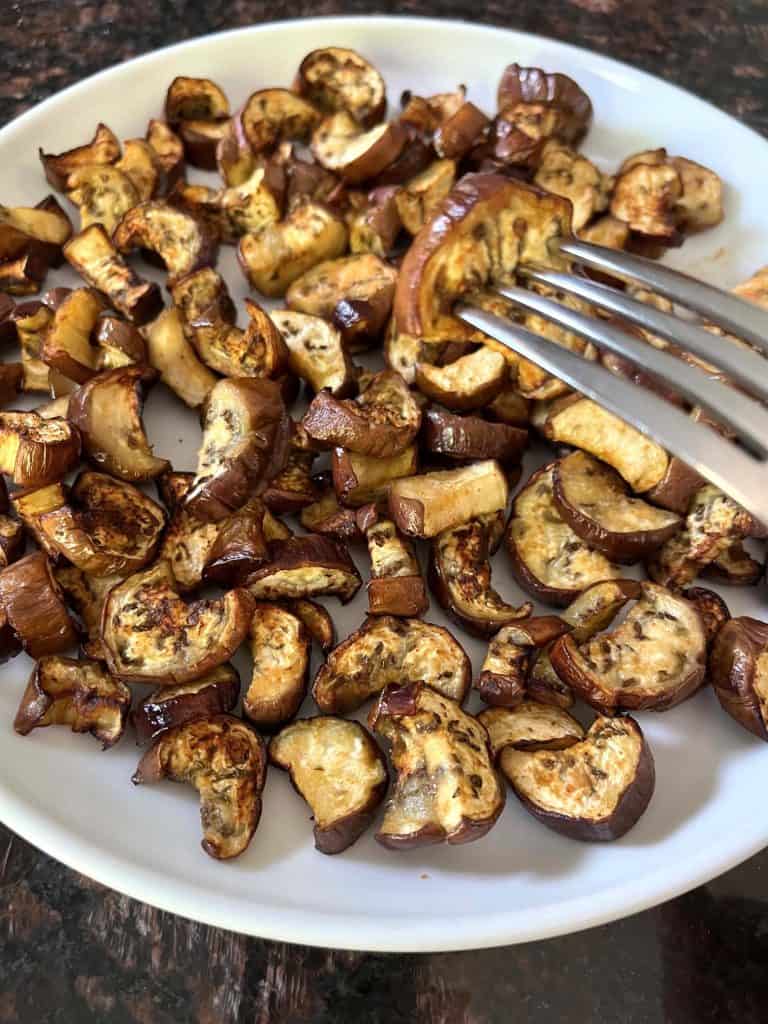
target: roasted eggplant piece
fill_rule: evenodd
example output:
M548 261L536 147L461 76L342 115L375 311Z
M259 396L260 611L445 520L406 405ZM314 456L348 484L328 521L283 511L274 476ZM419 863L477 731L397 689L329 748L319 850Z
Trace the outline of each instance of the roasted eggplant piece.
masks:
M343 714L354 711L389 684L423 681L450 699L461 703L468 691L471 679L471 664L462 647L447 630L416 618L405 619L382 615L366 619L364 625L335 647L315 676L312 693L317 705L324 713Z
M80 435L71 423L59 418L45 419L34 412L0 412L0 472L7 474L17 486L25 488L41 487L61 479L79 462L81 446Z
M0 570L18 560L24 552L26 541L23 523L9 515L10 505L4 479L0 477Z
M288 89L272 88L255 92L247 99L241 111L235 116L236 124L235 133L241 133L254 155L271 149L279 142L287 140L308 141L312 131L320 121L320 112L309 102Z
M306 382L315 393L327 389L334 397L342 397L352 391L354 384L353 366L344 346L340 331L320 318L307 314L285 310L279 310L270 314L288 349L290 370Z
M8 321L13 327L20 346L23 371L23 390L29 392L41 392L50 393L49 368L41 359L42 344L47 330L53 318L53 311L41 301L32 300L17 305L10 313Z
M699 587L693 587L683 591L682 596L694 605L700 616L703 624L708 648L711 647L720 630L731 618L730 611L725 601L716 593L710 589Z
M411 235L415 236L453 186L456 178L456 162L451 159L441 159L432 163L409 180L395 193L394 200L400 222Z
M153 153L155 161L161 173L161 180L156 192L163 195L167 194L183 174L184 170L184 150L182 140L164 120L151 119L148 124L146 135L146 140Z
M40 356L47 365L57 370L72 381L83 383L97 373L99 360L99 350L91 339L105 305L96 291L89 288L80 288L70 292L58 306L42 340Z
M227 713L233 710L238 700L240 689L240 678L233 665L225 664L218 667L200 679L175 686L160 687L143 699L132 712L131 717L139 744L150 742L169 729L180 726L192 719Z
M111 676L98 661L73 659L55 655L41 657L33 670L22 698L14 722L14 730L21 735L26 735L36 728L54 725L69 725L74 733L88 732L102 743L102 749L106 749L118 742L124 732L131 701L131 692L127 686Z
M507 480L498 463L492 460L485 460L456 470L440 471L417 476L399 478L390 485L389 508L391 517L400 531L410 536L428 538L478 517L490 514L506 508L509 487Z
M86 165L72 172L67 179L67 196L79 209L81 231L99 223L110 237L122 219L140 200L139 193L129 176L115 166Z
M24 651L34 658L63 652L77 642L77 632L64 603L61 590L53 574L49 560L43 552L34 552L0 571L0 606L14 634Z
M106 295L111 305L133 323L139 325L147 323L161 312L163 304L159 288L155 283L146 281L139 277L118 252L101 224L93 224L68 241L64 248L64 254L68 262L90 285Z
M259 600L277 600L312 597L325 594L338 596L342 603L348 603L363 583L345 547L329 537L313 534L274 542L270 546L270 561L248 578L247 586L252 595Z
M312 639L319 645L323 653L327 653L335 644L336 633L333 621L327 610L320 604L314 601L306 599L296 599L289 602L288 607L301 620Z
M311 201L296 207L279 223L269 225L257 234L246 234L239 240L238 257L242 270L250 284L265 296L275 297L284 295L291 283L318 263L343 255L347 245L348 233L344 221L328 207Z
M714 642L709 661L709 676L722 709L744 728L762 740L768 741L768 624L753 618L744 616L732 619L723 625Z
M635 825L647 807L654 790L655 774L653 757L639 726L631 717L616 718L597 717L583 739L562 750L522 751L507 745L500 754L499 767L523 805L536 819L566 837L584 841L608 841L620 838Z
M122 680L173 685L198 679L230 659L247 635L254 603L246 592L238 589L230 591L221 598L187 603L180 598L169 562L160 561L152 567L126 579L111 590L103 608L102 635L107 662L111 672Z
M93 334L93 341L99 347L98 369L113 369L132 364L146 364L148 357L147 346L138 328L122 317L108 311L98 318Z
M268 380L252 378L220 380L207 396L202 414L203 436L196 475L186 501L187 509L202 520L217 521L231 514L260 492L283 466L287 455L290 425L278 383Z
M440 403L450 409L458 411L467 411L485 406L500 394L508 380L508 362L503 355L484 346L448 365L439 366L418 362L415 373L415 382L418 389L429 398Z
M119 140L107 126L101 122L97 127L91 142L59 154L46 154L40 148L39 155L48 182L58 191L65 191L70 174L85 166L104 166L113 164L120 158L121 150Z
M280 220L281 210L278 198L268 184L267 173L264 167L257 167L247 179L238 185L230 186L218 193L215 200L218 213L218 221L223 242L234 244L246 234L255 234Z
M723 585L736 586L749 586L757 584L763 576L764 566L747 552L742 543L736 542L702 570L702 575L713 579Z
M311 52L302 60L295 83L299 92L321 110L329 112L346 111L364 128L369 128L381 120L386 110L386 90L384 80L375 67L353 50L339 47L326 47Z
M289 772L293 786L309 805L312 811L315 848L322 853L336 855L351 846L369 826L386 792L388 777L384 758L378 746L363 726L358 723L330 716L299 719L285 728L269 743L269 756L272 763Z
M395 850L444 842L456 844L477 840L488 832L500 815L505 803L505 792L492 764L487 731L477 720L463 711L455 702L420 681L399 685L388 685L369 717L370 727L390 743L392 764L397 776L376 838L382 845Z
M145 389L153 384L158 372L148 367L128 366L98 374L77 389L70 398L68 412L69 421L79 430L82 437L84 454L94 463L120 479L132 482L153 479L170 468L168 461L154 456L143 427L141 408Z
M558 675L586 702L603 714L612 714L620 710L665 710L683 701L699 688L705 678L707 640L701 616L693 604L654 583L642 582L640 595L619 626L611 632L603 633L580 645L570 634L557 640L550 651L550 659Z
M492 637L475 687L486 704L508 708L517 706L523 699L530 667L536 653L570 630L570 626L561 618L554 615L530 618L504 626ZM526 609L530 613L531 605Z
M566 606L585 589L595 582L621 577L621 569L606 557L586 544L561 517L554 500L553 482L556 463L551 463L534 473L522 490L516 496L506 538L514 575L520 585L533 596L545 602L559 606Z
M394 523L389 520L381 520L367 529L366 537L371 564L371 576L368 585L368 615L390 615L406 617L418 617L425 613L430 605L421 571L413 546L410 541L399 536Z
M164 732L142 758L132 780L136 784L152 783L164 779L193 785L199 792L204 837L201 846L211 857L222 860L236 857L246 849L258 825L262 805L261 796L266 776L266 751L263 741L248 724L229 715L217 714L191 720Z
M577 233L596 215L606 210L609 204L613 180L610 176L603 174L591 161L568 146L551 139L546 142L542 149L540 162L533 182L543 189L571 200L573 207L572 227Z
M0 291L16 296L33 295L39 291L50 266L50 258L48 253L40 250L38 246L31 246L28 251L11 260L0 263Z
M346 506L357 508L373 503L378 507L386 508L390 484L397 479L414 475L418 469L418 448L412 444L397 455L387 458L380 458L353 453L341 448L335 448L332 454L332 470L334 487L338 498Z
M367 131L362 131L358 122L347 111L339 111L323 120L313 133L311 147L314 157L321 166L338 175L346 184L356 184L373 179L398 158L407 140L407 133L404 127L397 122L379 124Z
M0 206L0 261L6 263L28 255L50 266L58 266L61 261L61 247L72 234L72 226L68 217L54 198L50 196L34 207L14 207Z
M387 257L393 249L402 226L396 199L398 192L397 186L383 185L369 192L367 205L353 216L349 224L349 243L351 252L355 254L371 253L383 259Z
M295 716L305 697L308 679L310 650L310 637L300 618L287 609L275 604L256 602L250 629L250 644L253 661L252 677L243 699L244 714L263 731L272 731Z
M68 604L74 612L81 630L85 635L81 641L81 650L87 658L103 661L105 657L101 636L101 621L103 606L109 592L120 580L119 576L105 577L90 577L74 566L66 565L55 569L55 579L64 594Z
M434 148L439 157L460 160L470 151L484 142L491 128L491 123L488 117L473 103L466 101L453 113L441 122L434 133L433 142Z
M524 132L533 137L554 137L571 144L578 143L587 132L592 118L592 105L588 96L574 80L561 73L548 73L536 67L522 67L514 62L504 70L497 90L497 102L499 110L509 110Z
M627 224L607 213L581 229L578 233L579 238L592 243L621 251L627 248L630 237L630 230Z
M328 487L316 500L301 510L300 520L303 527L313 533L329 535L338 539L350 542L364 539L369 528L376 523L378 516L375 504L368 504L355 508L340 505L334 490Z
M169 275L169 283L173 284L186 274L203 267L215 265L218 246L218 239L206 222L197 218L186 210L162 200L147 200L136 205L126 213L114 231L113 240L116 247L120 252L127 253L138 247L151 251L162 261Z
M581 724L564 709L523 699L515 708L495 707L486 709L477 716L478 721L487 729L492 755L495 760L505 748L528 751L541 750L563 750L582 740L585 734Z
M644 236L666 240L674 240L681 220L679 206L683 194L682 179L677 168L669 161L664 149L635 154L624 161L617 174L610 206L611 215L627 223L630 229Z
M180 122L187 120L215 121L229 117L229 102L223 90L212 79L177 76L172 81L166 93L164 115L167 122L174 126Z
M319 499L322 494L312 476L312 469L317 453L304 447L301 442L301 435L294 424L294 433L288 451L285 466L272 480L263 494L264 503L276 514L288 514L298 512Z
M428 452L456 462L472 462L482 459L493 459L507 465L519 463L528 439L527 431L507 424L490 422L478 416L461 416L439 409L429 409L424 413L420 438L423 448Z
M156 153L146 140L136 138L123 141L123 155L115 165L116 168L126 174L132 183L140 201L152 198L157 193L160 180L160 171Z
M216 383L218 378L200 361L186 335L178 309L172 307L165 310L143 330L147 342L149 364L160 373L160 378L184 403L192 408L200 407Z
M61 481L39 488L33 488L16 491L12 498L12 508L28 533L54 564L61 562L63 557L59 549L40 528L40 521L43 515L66 505L69 490Z

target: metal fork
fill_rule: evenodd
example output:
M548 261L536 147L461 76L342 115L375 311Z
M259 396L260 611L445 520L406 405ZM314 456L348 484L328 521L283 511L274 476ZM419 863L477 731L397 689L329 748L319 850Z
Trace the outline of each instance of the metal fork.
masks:
M660 310L607 285L571 274L531 266L520 268L524 277L577 297L667 340L723 370L739 388L734 388L622 329L614 320L607 322L566 307L556 300L518 287L498 287L495 292L523 309L534 312L604 349L625 357L671 385L686 400L701 407L733 432L737 440L733 443L657 395L508 320L468 304L457 305L455 315L556 376L661 444L768 525L768 406L768 317L768 312L740 298L647 259L577 240L560 242L559 251L575 262L619 278L636 281L754 346L757 351L737 345L704 329L694 322Z

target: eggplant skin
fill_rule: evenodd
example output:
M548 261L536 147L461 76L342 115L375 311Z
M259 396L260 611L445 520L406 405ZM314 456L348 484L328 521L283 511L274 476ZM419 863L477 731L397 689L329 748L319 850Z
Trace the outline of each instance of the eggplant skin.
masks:
M142 745L157 738L162 732L195 718L230 712L236 704L240 693L240 676L232 665L226 664L219 667L200 680L175 687L162 687L154 691L142 700L131 713L131 718L136 734L138 744Z
M393 576L370 579L367 585L368 615L391 615L405 617L418 617L426 613L429 607L429 600L423 578L419 575L420 576Z
M519 462L528 440L528 431L506 424L487 421L478 416L462 416L436 409L430 409L424 414L421 432L421 442L426 450L456 461L473 461L477 459L495 459L503 463Z
M768 742L768 708L766 704L767 692L761 697L755 684L760 688L761 682L758 661L768 650L768 624L747 616L732 619L721 628L714 642L709 660L709 673L713 688L723 710L745 729L763 741Z
M37 551L14 563L0 573L0 603L10 625L25 651L33 658L39 658L45 655L61 653L77 643L78 636L73 622L64 603L60 589L54 578L49 561L44 553Z

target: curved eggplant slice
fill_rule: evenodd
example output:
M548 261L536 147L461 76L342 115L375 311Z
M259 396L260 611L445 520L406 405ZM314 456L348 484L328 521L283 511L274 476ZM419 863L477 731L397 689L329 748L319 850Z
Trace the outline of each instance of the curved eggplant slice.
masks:
M444 842L456 844L478 840L492 828L504 808L505 792L492 764L486 730L476 719L466 713L453 701L421 682L413 682L402 686L390 685L384 690L369 717L369 726L390 743L392 764L397 775L376 839L383 845L395 850Z
M296 206L281 222L267 226L257 234L246 234L239 240L238 257L241 268L250 284L262 294L272 297L282 296L296 279L320 262L342 256L347 247L348 233L344 220L327 207L313 201Z
M334 714L345 714L355 710L390 684L424 682L452 700L462 703L471 683L471 664L464 650L447 629L413 618L398 618L391 616L377 616L367 619L362 626L334 648L318 671L313 682L312 695L322 712Z
M489 705L511 708L519 704L525 696L527 678L536 652L545 648L569 630L570 626L557 616L541 616L503 626L491 639L475 688L484 702ZM526 609L530 613L531 605Z
M59 154L46 154L40 148L39 155L48 182L58 191L64 191L69 177L73 172L85 166L94 165L103 166L113 164L120 158L121 150L119 140L105 124L99 123L91 142Z
M466 101L453 113L443 120L434 133L433 142L435 151L439 157L459 160L475 147L483 143L489 134L492 121L472 102Z
M288 602L288 607L303 623L310 636L320 647L325 655L335 644L336 635L335 626L329 613L320 603L307 599L296 599Z
M308 679L310 652L310 638L300 618L290 611L276 604L256 602L250 628L250 645L253 662L252 677L243 699L244 715L263 731L273 731L295 716L305 697Z
M362 131L358 122L347 111L340 111L324 119L312 134L311 149L316 161L326 169L337 174L348 184L356 184L373 179L398 158L407 141L407 132L399 122L381 123L366 131Z
M309 805L312 811L315 847L320 853L337 854L351 846L370 825L376 810L384 798L388 781L385 760L378 746L363 726L358 723L331 716L298 719L272 739L269 746L270 762L289 772L293 786Z
M514 708L496 707L485 709L476 716L488 732L492 757L496 760L504 748L528 751L543 750L563 750L582 740L585 734L581 724L564 709L528 700L524 700Z
M749 586L757 584L763 576L764 566L750 555L744 548L742 544L738 542L730 547L702 570L702 575L715 580L722 585L737 586Z
M762 740L768 741L768 624L756 619L744 616L732 619L724 625L717 635L709 658L709 671L713 688L723 710L744 728Z
M273 542L270 546L271 561L251 575L247 582L248 591L258 600L277 600L312 597L325 594L338 596L342 603L347 603L356 594L362 583L360 576L345 547L329 537L314 534Z
M483 637L491 635L515 620L527 618L531 614L532 606L529 601L517 609L504 601L491 585L490 546L489 534L491 526L490 517L474 518L466 523L444 530L435 537L430 547L429 581L432 592L449 615L472 634Z
M148 124L146 135L146 140L152 151L156 162L161 172L161 181L156 191L161 194L167 194L184 172L184 150L182 140L164 120L151 119Z
M144 430L141 413L144 390L153 384L158 373L149 367L129 366L100 373L82 385L70 396L68 418L81 433L84 454L99 467L122 480L133 482L153 479L170 468L169 461L154 456Z
M45 513L65 506L68 499L68 488L60 482L37 488L31 488L15 492L12 499L13 509L24 527L37 544L46 554L54 565L62 561L62 554L40 527L40 519Z
M136 733L138 744L142 745L155 739L161 734L172 728L180 726L193 719L231 712L238 701L240 690L240 678L235 668L229 664L223 664L200 679L175 686L160 687L144 698L132 712L131 717Z
M461 468L396 479L390 486L389 499L389 514L401 532L411 536L429 538L476 518L506 509L509 490L506 476L494 460L485 460Z
M503 355L485 346L446 365L438 366L427 363L417 363L415 373L416 387L429 398L455 411L467 411L485 406L500 394L508 381L508 362Z
M111 305L133 323L139 325L147 323L160 313L163 307L162 297L158 286L139 277L118 252L101 224L93 224L69 240L64 247L65 258L90 285L106 295Z
M651 558L646 564L649 576L660 585L677 590L689 585L702 569L728 551L734 543L751 534L755 528L755 522L747 512L712 484L706 484L693 497L683 527L670 538Z
M228 99L223 91L212 79L178 76L173 79L168 89L165 98L164 115L167 122L172 125L185 120L193 120L214 121L228 117L230 112Z
M546 112L551 112L556 115L554 129L546 133L570 143L576 143L585 135L592 118L592 104L589 97L574 80L561 73L548 73L536 67L523 67L513 62L503 71L497 93L497 103L499 110L510 108L519 110L525 130L533 133L535 122L535 107L540 106ZM527 111L529 117L522 118Z
M110 676L98 661L73 659L49 654L39 660L29 679L14 721L14 730L21 735L26 735L36 728L54 725L69 725L74 733L88 732L102 743L102 749L107 749L117 743L124 733L131 702L131 692L126 685Z
M247 142L252 153L256 154L274 147L277 143L288 140L308 141L312 131L320 121L321 115L314 105L290 90L281 88L271 88L257 91L250 95L235 118L238 123L237 128Z
M390 615L406 617L419 617L428 610L429 602L419 563L411 542L399 536L394 523L388 520L381 520L367 529L366 537L371 565L371 576L368 585L368 615Z
M160 177L160 170L155 152L146 140L136 138L123 141L123 154L120 160L115 164L116 168L124 173L129 178L137 193L139 202L151 198L157 193Z
M334 488L340 502L346 506L356 508L372 503L381 508L386 509L390 484L397 479L414 475L418 469L418 449L416 445L410 445L399 454L388 458L380 458L349 452L342 448L334 448L332 455L332 469Z
M73 171L67 179L67 196L79 209L81 231L95 224L100 224L110 236L122 219L140 200L139 193L128 175L114 166L92 166L88 165Z
M682 596L694 605L700 616L703 624L708 648L711 647L720 630L731 618L730 610L724 600L716 593L710 589L699 587L693 587L683 591Z
M503 423L496 423L471 415L462 416L438 409L429 409L424 414L420 437L423 447L429 452L457 462L471 462L482 459L494 459L504 464L519 463L528 440L528 431Z
M634 155L625 160L617 174L610 205L610 212L612 216L627 223L631 230L652 238L673 239L678 231L681 219L679 204L683 195L682 179L678 169L667 160L666 151L662 150ZM663 153L663 160L655 159L658 153Z
M122 581L111 590L104 605L102 620L102 636L107 662L111 672L125 681L154 682L164 685L178 684L199 678L230 659L245 638L250 624L253 602L244 590L231 590L221 598L187 603L178 596L178 588L169 563L161 560L153 566Z
M174 283L186 274L203 267L215 264L218 250L218 240L208 225L187 211L164 200L147 200L136 205L125 214L114 231L113 240L117 250L126 253L139 246L158 255L169 275L169 283Z
M107 311L98 318L93 334L93 340L100 350L98 359L99 369L113 369L132 364L146 364L148 356L147 346L138 328L122 317Z
M264 379L241 378L220 380L207 396L203 410L203 438L198 457L198 467L192 486L185 500L187 509L200 519L214 521L225 518L259 493L283 466L287 455L290 425L278 383Z
M44 419L35 412L0 412L0 472L7 474L17 486L25 488L42 487L61 479L79 462L81 446L80 435L72 424L61 418Z
M606 210L609 204L613 180L609 175L604 174L588 159L569 147L554 140L549 140L544 145L534 182L543 189L571 200L573 207L573 230L578 232L596 215Z
M87 658L98 660L106 660L101 637L101 621L103 606L110 590L120 581L120 577L90 577L73 566L67 565L55 569L55 578L65 597L68 604L75 613L77 620L87 638L81 642L81 650Z
M507 746L499 757L500 768L525 808L539 821L566 837L584 841L608 841L620 838L634 826L646 809L654 791L655 773L653 758L639 725L630 717L612 718L597 717L583 739L562 750L519 751Z
M43 552L34 552L0 571L0 606L10 626L25 652L34 658L60 653L77 643L77 632L64 603L61 590L53 574L49 560Z
M49 368L41 359L42 344L47 330L53 318L53 311L41 301L32 300L17 305L10 313L7 322L12 325L20 346L23 371L23 390L27 392L42 392L49 393Z
M339 47L327 47L310 52L302 61L298 73L296 83L299 92L322 110L330 112L346 111L362 126L368 128L380 121L386 111L386 90L384 80L375 67L353 50Z
M718 175L708 168L691 160L679 156L670 158L670 162L679 173L682 187L682 194L677 203L677 211L682 222L681 227L684 232L689 233L715 226L723 220L723 184Z
M612 469L580 450L555 463L553 474L553 498L559 513L573 531L593 548L616 562L631 563L642 559L658 549L680 529L681 521L677 515L655 508L641 499L630 497L622 478Z
M683 701L699 688L705 677L707 640L701 616L693 604L653 583L642 582L640 595L620 625L611 632L601 634L581 645L570 634L556 641L550 652L551 662L559 676L584 700L601 713L610 715L622 710L665 710Z
M598 581L620 578L621 568L583 542L561 517L554 500L553 482L556 463L551 463L534 473L522 490L516 496L506 538L514 575L520 585L534 597L558 606L566 606L585 589Z
M302 447L297 441L295 433L289 448L285 466L272 480L262 496L265 504L272 511L278 514L289 514L298 512L314 503L321 497L321 493L312 476L312 468L318 453Z
M262 807L261 796L266 776L266 753L263 741L251 727L241 720L224 713L191 720L164 732L142 758L132 780L135 784L152 783L166 778L172 781L191 784L200 793L200 809L204 836L201 847L214 859L229 859L242 854L249 844L258 824Z
M340 331L320 318L307 314L285 310L278 310L269 314L288 348L290 370L306 382L315 393L327 389L334 397L341 397L350 393L354 385L353 366L343 344Z
M302 526L312 533L327 535L349 542L364 539L368 529L376 523L378 516L376 508L372 503L355 508L341 506L334 491L329 488L315 501L302 509L300 519Z
M393 250L402 226L396 199L398 192L397 187L384 185L369 192L367 205L353 216L349 223L349 239L350 251L354 254L372 253L384 260Z
M451 159L440 159L432 163L406 182L395 194L394 201L403 227L413 236L417 234L454 185L456 177L456 162Z
M104 311L104 304L98 293L89 288L79 288L70 292L54 311L53 317L42 340L40 357L48 366L57 370L72 381L83 383L97 373L100 353L97 345L91 340L100 316Z
M178 309L173 307L164 310L151 324L144 328L144 336L147 342L149 363L160 375L160 379L187 405L192 408L200 407L216 383L218 378L200 361L186 336Z
M208 171L216 171L218 164L217 155L219 146L224 138L228 137L230 132L229 119L225 118L217 121L196 120L186 120L179 123L177 129L183 145L185 158L190 165Z

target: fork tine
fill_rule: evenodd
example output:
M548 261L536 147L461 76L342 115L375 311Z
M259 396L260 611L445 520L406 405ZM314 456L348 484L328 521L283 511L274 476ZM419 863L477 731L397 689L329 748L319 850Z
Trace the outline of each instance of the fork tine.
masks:
M768 355L768 312L751 303L649 259L574 239L559 243L559 249L579 262L622 278L628 277L639 281L660 294L706 317L729 332L749 342Z
M545 369L655 440L733 498L761 521L768 522L768 483L765 463L755 459L704 425L695 423L682 411L654 394L614 375L597 363L592 363L550 341L493 314L467 305L458 305L454 311L459 318Z
M732 344L692 323L633 298L609 286L569 274L533 267L522 267L520 272L527 278L582 298L676 344L722 369L726 374L756 397L768 401L768 361L762 356L749 349Z
M671 383L675 389L692 403L702 405L716 419L730 426L750 448L760 455L768 454L768 410L747 396L722 383L707 376L700 370L663 351L659 350L610 323L571 309L552 299L518 287L501 287L496 292L525 309L533 311L604 348L627 357L653 374Z

